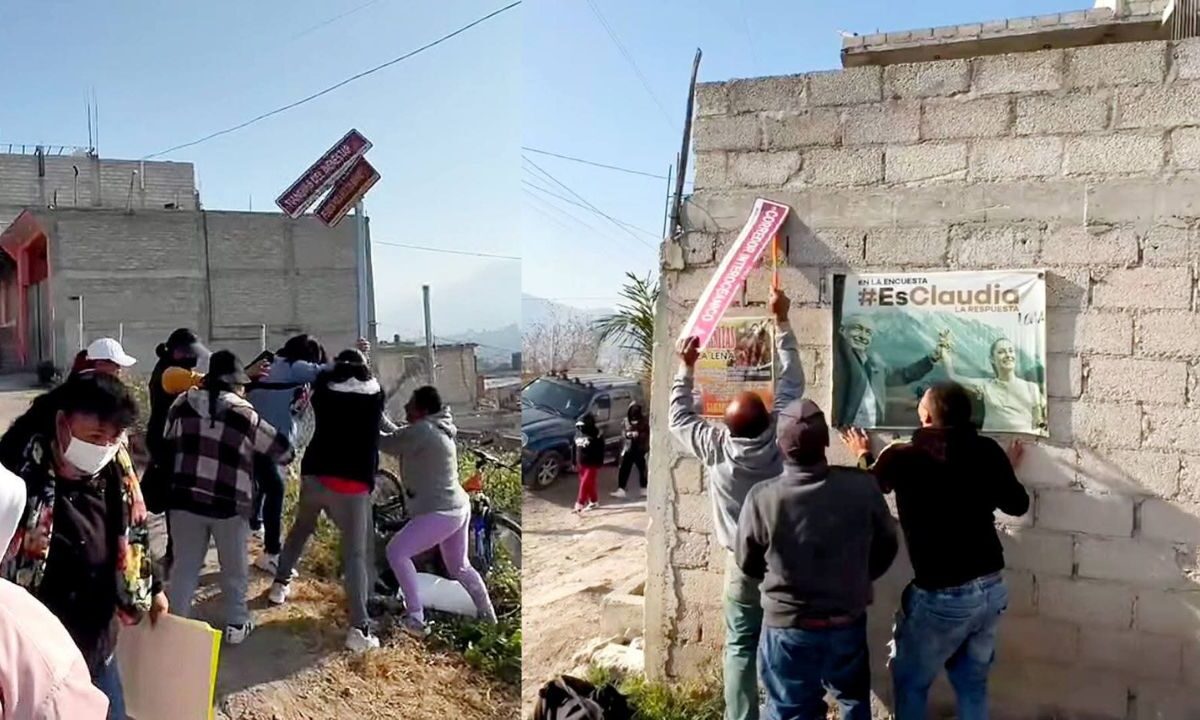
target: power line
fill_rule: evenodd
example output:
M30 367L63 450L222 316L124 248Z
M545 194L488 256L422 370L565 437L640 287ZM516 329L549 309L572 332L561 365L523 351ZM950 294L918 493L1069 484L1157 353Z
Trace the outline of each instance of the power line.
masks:
M503 255L479 252L430 247L374 240L373 244L431 252L468 256L518 261L522 259L517 256Z
M526 194L530 199L540 202L545 206L559 213L583 227L598 234L603 235L600 231L582 220L542 198L536 195L527 189L522 188L522 192ZM557 224L565 230L569 232L576 232L556 217L543 211L541 208L535 205L530 205L529 207Z
M522 0L517 0L510 4L484 16L456 30L405 54L352 76L304 98L262 114L236 125L213 133L193 141L172 147L162 151L140 158L146 160L200 144L209 140L243 129L260 121L307 103L362 78L401 62L436 46L476 26L521 4Z
M669 179L665 176L651 173L617 166L605 164L534 148L525 146L521 146L523 151L529 152L575 162L596 167L663 180Z
M368 2L363 3L337 15L320 22L309 27L292 36L289 40L293 41L327 26L339 20L356 13L378 3L381 0L368 0Z
M597 214L607 219L616 226L622 230L635 240L653 250L657 251L657 249L636 235L619 221L601 210L538 165L533 161L526 157L524 160L546 177L557 185L565 190Z
M650 86L647 80L632 56L622 43L593 0L587 0L591 9L614 44L628 62L646 91L662 113L664 118L673 130L677 129L674 121Z
M569 204L582 208L591 212L595 212L585 205L538 186L526 180L522 180L522 183L545 194L549 195ZM631 229L636 230L650 236L656 240L660 240L658 234L644 229L627 222L610 218L624 226Z

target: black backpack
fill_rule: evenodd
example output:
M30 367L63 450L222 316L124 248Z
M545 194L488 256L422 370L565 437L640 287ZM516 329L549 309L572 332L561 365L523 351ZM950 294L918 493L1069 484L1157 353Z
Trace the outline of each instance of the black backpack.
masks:
M540 689L533 720L632 720L633 714L626 698L610 683L598 688L585 680L565 675L561 675Z

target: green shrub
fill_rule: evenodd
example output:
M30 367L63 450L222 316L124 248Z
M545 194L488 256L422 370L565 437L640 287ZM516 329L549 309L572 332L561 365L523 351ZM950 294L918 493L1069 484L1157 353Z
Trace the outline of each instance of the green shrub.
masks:
M680 685L672 685L650 682L642 676L625 676L610 670L593 667L588 674L588 681L598 686L612 683L627 697L634 712L635 720L721 720L724 710L721 681L715 679L705 683L698 682Z

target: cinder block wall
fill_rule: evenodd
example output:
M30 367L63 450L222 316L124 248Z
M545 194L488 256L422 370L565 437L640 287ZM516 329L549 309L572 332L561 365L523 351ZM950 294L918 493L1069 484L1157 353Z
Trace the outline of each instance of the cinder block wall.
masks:
M126 349L139 359L139 370L147 372L156 360L153 351L177 326L194 328L214 349L232 349L247 361L259 352L262 324L268 324L268 349L277 349L288 336L302 332L315 333L332 353L351 346L357 336L354 225L351 219L330 230L310 215L295 221L273 213L93 210L38 211L38 216L50 237L51 277L59 364L68 363L78 345L78 306L71 296L84 295L85 341L105 336L116 337L123 323Z
M656 349L646 631L648 669L660 679L698 678L719 662L723 633L720 611L722 552L714 540L704 476L695 462L682 458L666 432L666 399L675 364L671 347L687 314L759 195L790 204L788 267L783 274L814 400L828 408L831 396L830 275L837 271L1043 267L1048 270L1050 439L1029 451L1020 475L1035 498L1032 513L1019 520L1001 517L1012 600L1002 628L992 686L997 715L1031 719L1056 708L1059 717L1184 718L1200 713L1200 311L1196 295L1200 213L1200 40L1115 45L705 84L699 88L695 193L685 207L683 246L667 250ZM891 692L884 664L894 608L911 572L904 558L878 587L871 613L871 649L881 717ZM761 312L771 277L762 269L749 282L741 312Z
M165 204L172 203L183 209L196 210L194 166L180 162L114 160L88 156L48 156L44 158L44 174L39 176L38 158L33 154L0 154L0 215L15 216L22 207L46 208L52 205L58 208L84 208L93 207L147 209L163 209Z

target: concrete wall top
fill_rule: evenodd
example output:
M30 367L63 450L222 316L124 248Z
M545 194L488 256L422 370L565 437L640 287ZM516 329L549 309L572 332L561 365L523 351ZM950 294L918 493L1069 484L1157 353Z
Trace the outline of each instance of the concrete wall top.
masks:
M1106 7L1036 16L843 37L842 66L884 65L981 56L1046 49L1162 39L1168 37L1167 30L1161 26L1161 16L1168 0L1137 0L1114 9Z
M0 154L0 207L113 208L129 208L142 210L163 209L167 206L191 210L197 209L194 169L193 164L176 162L115 160L89 156L44 156L42 163L43 174L39 174L39 159L34 154Z

